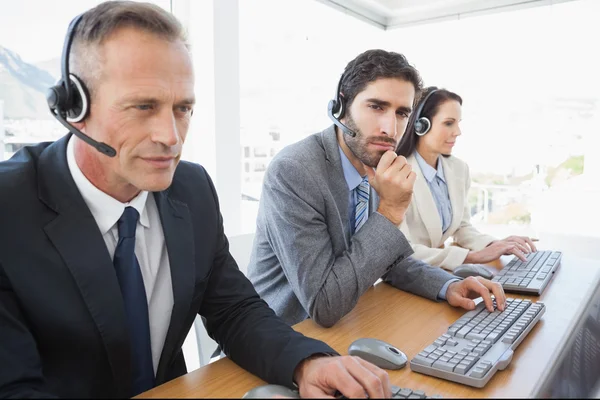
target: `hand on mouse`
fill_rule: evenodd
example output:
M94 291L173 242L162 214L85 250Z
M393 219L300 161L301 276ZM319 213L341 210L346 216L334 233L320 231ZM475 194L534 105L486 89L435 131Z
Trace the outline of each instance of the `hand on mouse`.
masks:
M499 310L504 312L506 300L506 296L500 283L492 282L484 278L471 276L463 280L451 283L448 287L446 294L446 300L450 305L463 308L467 310L473 310L476 305L472 299L482 297L488 311L493 312L493 301L490 294L495 295L496 302Z
M305 359L297 366L294 375L294 380L298 386L301 397L322 398L334 398L336 391L341 392L346 398L391 398L391 386L387 372L368 362L357 357L349 356L318 356Z

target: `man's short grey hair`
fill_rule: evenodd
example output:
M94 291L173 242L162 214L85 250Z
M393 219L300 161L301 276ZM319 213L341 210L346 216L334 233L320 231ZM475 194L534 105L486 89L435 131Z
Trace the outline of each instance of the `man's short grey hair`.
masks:
M169 12L154 4L129 1L107 1L85 12L75 31L70 56L70 71L83 80L92 96L96 85L101 78L101 63L99 48L110 35L117 30L124 27L132 27L153 34L162 39L172 42L181 41L189 48L186 32L180 22Z

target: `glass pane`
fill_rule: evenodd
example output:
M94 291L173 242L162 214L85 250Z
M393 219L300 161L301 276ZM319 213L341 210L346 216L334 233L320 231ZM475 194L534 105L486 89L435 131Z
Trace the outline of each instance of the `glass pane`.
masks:
M5 2L0 3L0 160L7 159L24 146L44 141L54 141L65 134L65 128L56 121L49 112L45 98L46 89L55 84L60 76L60 60L64 38L69 23L74 16L99 4L100 0L29 0L25 1ZM170 0L156 0L150 1L170 11Z
M462 130L453 154L469 163L472 181L469 198L472 220L483 231L500 236L521 233L536 236L541 233L599 236L597 228L600 218L591 213L600 198L597 182L600 177L600 168L593 152L598 148L600 123L600 82L597 78L600 62L591 49L600 32L596 17L600 11L600 1L581 0L459 20L391 30L387 39L391 48L407 55L420 71L426 84L447 88L463 97Z
M268 0L240 1L240 72L241 108L242 183L242 232L254 232L264 171L275 154L285 146L326 128L331 124L327 116L326 108L335 91L340 76L346 64L360 53L370 48L382 46L384 31L316 1Z

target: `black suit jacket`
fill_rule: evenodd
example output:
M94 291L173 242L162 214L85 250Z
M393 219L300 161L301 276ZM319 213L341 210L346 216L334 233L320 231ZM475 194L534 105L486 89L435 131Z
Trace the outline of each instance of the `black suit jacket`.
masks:
M7 161L0 163L0 397L39 397L50 395L65 397L124 397L130 393L130 354L124 307L112 261L96 223L70 175L66 158L66 146L70 135L55 142L24 148ZM215 189L205 170L199 165L181 162L177 168L171 188L154 194L161 219L170 261L174 301L171 319L156 375L157 386L187 372L181 347L198 312L206 318L207 331L233 361L266 381L291 386L294 369L301 360L314 353L335 353L327 344L304 337L279 320L257 294L229 253Z

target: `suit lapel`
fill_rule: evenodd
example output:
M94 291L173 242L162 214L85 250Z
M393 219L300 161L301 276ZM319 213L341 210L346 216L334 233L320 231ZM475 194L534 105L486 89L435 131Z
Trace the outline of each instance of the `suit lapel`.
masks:
M433 196L425 178L415 157L414 154L409 156L407 160L411 165L413 170L417 173L417 178L415 184L413 196L413 200L416 204L417 209L428 232L432 246L436 247L441 243L442 235L442 224Z
M69 135L49 146L40 156L38 168L38 193L40 200L57 213L56 217L45 225L44 229L48 237L59 253L70 271L103 341L111 368L118 396L126 396L130 391L131 378L129 345L123 301L121 295L116 295L120 290L112 261L95 220L78 190L71 176L66 159L66 151Z
M349 206L348 202L349 196L349 189L344 176L339 151L339 146L334 126L332 126L323 131L320 135L325 153L326 160L328 164L327 173L328 181L328 185L335 200L337 207L338 215L343 229L346 245L350 246L350 239L352 234L348 216L349 216Z
M189 314L195 286L195 268L194 235L189 209L186 204L168 197L168 191L154 194L162 224L170 264L174 303L169 327L157 370L157 382L163 381L181 338L185 338L186 332L182 332L184 321Z
M464 205L464 193L459 185L460 180L456 173L452 168L446 157L440 157L441 159L445 177L448 188L449 196L452 208L452 222L444 236L444 240L452 234L458 227L462 218L463 209L459 207Z

